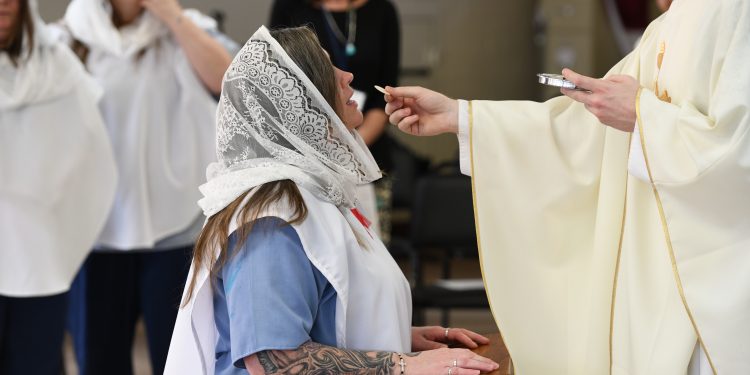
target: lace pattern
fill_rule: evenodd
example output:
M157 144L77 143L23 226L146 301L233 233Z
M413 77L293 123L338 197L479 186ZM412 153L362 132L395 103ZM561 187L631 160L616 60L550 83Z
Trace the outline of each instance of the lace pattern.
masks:
M207 172L208 182L201 187L204 197L199 203L207 216L216 213L245 191L263 183L285 179L291 179L320 198L344 208L354 207L354 185L370 182L380 177L380 173L371 155L357 133L347 129L327 102L265 28L260 28L237 55L224 77L223 88L217 112L217 136L216 140L218 162L210 166Z

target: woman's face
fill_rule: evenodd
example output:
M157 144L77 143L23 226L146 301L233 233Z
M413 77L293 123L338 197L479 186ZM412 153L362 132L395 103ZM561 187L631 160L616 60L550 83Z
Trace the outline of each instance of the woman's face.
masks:
M0 0L0 47L4 46L8 43L18 18L19 10L19 4L20 0Z
M357 102L351 99L355 91L350 86L351 81L352 83L354 77L352 73L344 71L334 67L336 86L338 94L338 113L343 122L348 128L353 130L362 124L363 120L363 115L361 111L359 111Z

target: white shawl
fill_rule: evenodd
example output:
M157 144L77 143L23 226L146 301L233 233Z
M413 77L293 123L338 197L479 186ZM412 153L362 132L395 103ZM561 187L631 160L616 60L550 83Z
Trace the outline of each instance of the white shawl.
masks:
M201 197L197 188L204 180L203 170L215 158L214 137L214 118L216 103L199 79L180 47L163 24L147 11L131 25L118 30L111 22L109 3L98 0L72 0L65 15L65 23L73 38L85 43L90 50L86 64L92 75L104 88L104 96L100 105L113 145L120 174L120 181L113 209L99 240L99 246L111 249L126 250L151 248L160 240L183 231L201 214L195 202ZM201 26L216 26L195 12L185 12Z
M25 48L17 68L12 66L6 54L0 53L0 173L0 295L26 297L58 294L68 290L73 277L93 245L112 203L116 181L116 172L111 148L97 106L102 91L86 73L78 60L65 45L53 42L45 25L38 16L34 0L29 3L35 25L34 49L30 50L28 40L24 41Z

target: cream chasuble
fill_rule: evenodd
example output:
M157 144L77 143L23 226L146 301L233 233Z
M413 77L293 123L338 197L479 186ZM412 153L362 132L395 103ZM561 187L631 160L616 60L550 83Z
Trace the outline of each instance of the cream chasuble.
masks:
M472 170L476 216L482 266L491 307L518 374L671 374L684 375L698 342L714 374L750 374L750 124L750 2L743 0L675 0L670 11L650 25L637 49L609 73L635 76L643 86L637 101L639 133L631 142L641 142L650 182L628 175L630 135L604 126L580 104L562 96L544 103L473 101L469 108Z

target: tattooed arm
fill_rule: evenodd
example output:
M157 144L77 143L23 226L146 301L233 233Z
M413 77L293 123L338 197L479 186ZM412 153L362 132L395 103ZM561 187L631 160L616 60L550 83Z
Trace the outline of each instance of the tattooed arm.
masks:
M392 375L398 365L395 352L369 352L350 350L327 346L308 341L295 350L266 350L244 358L244 362L248 372L253 375L264 374L268 375L275 374L293 374L297 375L322 374L385 375Z
M336 348L309 341L294 350L273 350L263 351L244 358L244 362L248 372L253 375L291 374L300 375L349 374L354 375L392 375L401 373L397 354L392 352L368 352ZM495 371L499 364L465 349L457 349L441 348L427 351L404 354L407 372L414 375L447 373L448 368L455 367L455 374L477 375L481 372Z

